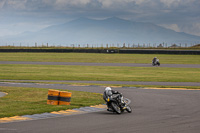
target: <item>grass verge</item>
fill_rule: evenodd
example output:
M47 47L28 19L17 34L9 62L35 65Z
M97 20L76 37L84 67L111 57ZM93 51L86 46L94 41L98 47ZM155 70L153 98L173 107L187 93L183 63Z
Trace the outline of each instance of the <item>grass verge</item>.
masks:
M200 68L175 68L153 67L128 67L106 66L108 67L100 66L79 66L45 65L18 65L8 64L10 65L2 64L4 65L0 65L0 79L23 80L74 80L101 81L146 81L169 82L199 82L200 80Z
M96 53L1 53L0 56L0 61L30 61L49 62L86 62L105 63L142 63L151 64L153 57L158 57L160 60L161 64L200 64L200 55L177 55L157 54L106 54L100 53L102 54Z
M75 91L69 90L69 92L72 92L71 103L72 104L67 106L65 105L47 105L47 103L48 89L44 88L34 88L14 87L0 87L0 91L8 93L9 94L5 96L0 98L0 118L7 117L15 116L17 115L22 116L20 115L34 114L48 112L63 110L69 109L78 108L86 106L95 105L104 103L103 99L101 94L86 92Z

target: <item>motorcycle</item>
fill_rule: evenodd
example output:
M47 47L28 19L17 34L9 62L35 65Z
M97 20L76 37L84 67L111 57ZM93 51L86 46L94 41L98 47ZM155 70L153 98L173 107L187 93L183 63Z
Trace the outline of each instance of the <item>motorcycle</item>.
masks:
M106 101L108 109L107 110L107 111L114 112L118 114L120 114L124 112L125 110L129 113L133 112L132 111L131 107L129 105L131 101L129 99L125 98L124 99L122 95L121 97L118 93L117 95L113 95L108 97L109 98L104 98L105 102Z
M154 66L158 65L159 67L160 65L159 59L154 60L156 61L152 61L152 65Z

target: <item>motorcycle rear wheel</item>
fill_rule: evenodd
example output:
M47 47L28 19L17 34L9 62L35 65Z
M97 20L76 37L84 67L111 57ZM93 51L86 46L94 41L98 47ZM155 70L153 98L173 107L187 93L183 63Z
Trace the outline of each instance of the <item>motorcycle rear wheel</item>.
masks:
M115 102L111 102L111 105L113 109L117 114L121 114L121 110L119 106L118 108L118 106Z

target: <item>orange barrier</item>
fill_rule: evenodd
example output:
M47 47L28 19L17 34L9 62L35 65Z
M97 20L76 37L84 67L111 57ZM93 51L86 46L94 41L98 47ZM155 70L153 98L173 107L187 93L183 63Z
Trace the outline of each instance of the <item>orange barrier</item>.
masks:
M50 89L48 92L48 97L47 104L54 105L70 105L71 97L72 93L71 92L63 91L54 90Z
M60 91L59 105L70 105L71 97L72 93L70 92L64 91Z
M61 93L57 90L53 90L51 89L49 90L48 91L48 97L47 104L54 105L58 105L59 103L58 99L59 101L59 93Z

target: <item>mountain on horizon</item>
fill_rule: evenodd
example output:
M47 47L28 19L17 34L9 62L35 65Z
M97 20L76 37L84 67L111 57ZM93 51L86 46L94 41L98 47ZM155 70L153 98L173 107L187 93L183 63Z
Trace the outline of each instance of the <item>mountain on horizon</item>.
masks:
M28 32L18 35L14 36L2 37L0 39L5 42L18 43L22 42L31 43L35 43L35 42L39 44L43 43L67 44L120 44L126 43L135 44L141 43L140 44L146 43L145 44L155 44L165 43L169 44L190 43L195 43L200 41L200 36L197 36L180 32L176 32L172 30L161 27L151 23L139 22L135 22L118 18L116 17L109 18L102 20L97 20L85 18L82 17L63 24L50 26L39 31L35 32Z

